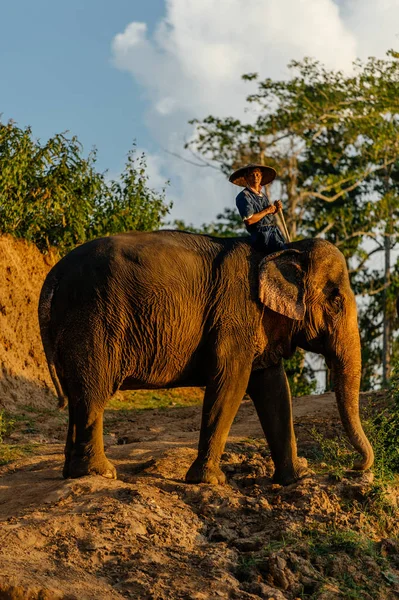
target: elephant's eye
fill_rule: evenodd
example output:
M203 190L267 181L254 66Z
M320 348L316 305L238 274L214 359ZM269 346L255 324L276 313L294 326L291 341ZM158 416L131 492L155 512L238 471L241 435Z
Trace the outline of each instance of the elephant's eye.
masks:
M335 306L339 307L342 306L342 298L340 294L339 289L336 287L332 289L331 295L331 299Z

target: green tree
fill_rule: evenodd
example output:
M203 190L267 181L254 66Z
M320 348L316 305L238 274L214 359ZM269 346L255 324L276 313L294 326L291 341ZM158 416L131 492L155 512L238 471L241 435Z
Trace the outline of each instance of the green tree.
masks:
M54 246L62 254L77 245L97 236L135 229L140 230L157 229L170 207L165 201L164 193L159 194L149 188L144 155L137 157L134 149L129 153L125 169L119 180L107 180L105 174L96 170L96 150L84 158L81 144L76 137L58 133L44 144L33 138L31 128L22 129L11 121L6 124L0 123L0 231L32 241L44 252Z
M164 190L161 194L148 187L148 180L146 158L142 153L138 158L134 149L128 153L126 166L119 179L108 182L101 188L102 194L96 196L94 204L95 209L93 231L96 236L134 230L158 230L172 205L165 202Z
M201 121L196 120L196 137L190 144L192 148L206 158L219 164L222 171L227 174L234 168L247 162L258 162L274 166L279 174L279 194L285 204L287 221L292 237L322 237L330 240L340 248L346 258L355 291L362 296L361 319L367 385L373 386L382 372L385 380L389 377L389 357L393 348L394 330L392 295L387 291L395 284L396 271L392 272L392 251L397 243L399 199L398 189L399 155L399 55L392 50L384 60L371 58L364 63L357 61L351 75L327 69L319 63L310 59L290 63L291 78L283 81L259 80L256 74L244 75L245 80L257 83L258 91L247 98L253 121L245 123L233 118L222 119L210 116ZM375 276L375 258L383 254L385 267ZM372 313L378 320L368 318Z

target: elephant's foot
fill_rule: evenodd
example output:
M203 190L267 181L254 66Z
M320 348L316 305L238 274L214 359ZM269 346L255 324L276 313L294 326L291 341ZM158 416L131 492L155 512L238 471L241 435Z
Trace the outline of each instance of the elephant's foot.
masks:
M70 477L70 465L71 457L70 453L65 453L65 459L62 474L64 479L66 479Z
M89 475L100 475L103 477L111 479L116 479L117 475L115 467L105 456L106 455L96 457L96 456L85 457L75 456L72 455L68 461L66 457L63 472L64 478L77 478Z
M189 469L184 480L188 483L204 483L216 485L222 485L226 483L226 477L225 475L218 466L204 462L198 459L196 459Z
M310 474L310 470L308 468L308 464L306 458L297 458L294 464L288 468L287 467L283 468L276 469L273 478L273 482L281 485L286 486L296 482Z

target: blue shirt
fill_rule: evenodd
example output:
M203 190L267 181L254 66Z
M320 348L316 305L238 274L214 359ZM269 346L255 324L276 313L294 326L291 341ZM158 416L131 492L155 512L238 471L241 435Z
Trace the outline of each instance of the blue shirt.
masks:
M262 231L267 227L276 225L275 217L270 214L265 216L256 223L251 225L244 219L247 219L253 215L260 212L266 208L272 206L267 195L259 194L248 188L244 188L236 197L236 205L248 232L252 235L256 235L256 233Z

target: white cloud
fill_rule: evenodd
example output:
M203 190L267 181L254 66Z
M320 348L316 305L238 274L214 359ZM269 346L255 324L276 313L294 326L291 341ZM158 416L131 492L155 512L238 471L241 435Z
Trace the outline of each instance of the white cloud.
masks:
M147 175L148 175L151 187L159 191L165 188L167 181L163 173L165 166L165 160L163 156L159 154L155 153L151 153L141 148L137 148L137 157L143 152L145 153L147 169L146 170Z
M245 4L240 0L200 0L167 0L168 15L159 24L151 40L147 35L146 25L142 23L131 23L113 40L113 54L117 67L130 71L145 87L150 94L156 108L162 114L183 110L191 114L206 109L226 112L242 107L242 92L236 100L235 95L244 88L239 76L246 72L257 71L272 76L280 76L290 58L308 55L316 56L332 67L346 67L355 57L355 40L341 21L338 7L330 0L246 0Z
M124 56L128 54L129 49L138 45L145 41L147 29L146 23L133 22L128 25L123 33L115 36L113 44L115 52L119 55L120 59Z
M113 39L112 48L114 65L129 72L142 86L147 96L149 105L146 121L152 136L160 146L159 170L173 183L170 191L175 199L174 215L198 222L209 220L226 205L233 205L235 190L214 170L196 168L161 150L184 154L183 145L192 133L187 121L191 118L209 115L243 117L246 96L251 90L240 78L243 73L257 71L263 77L283 77L287 74L286 65L290 60L311 56L320 60L330 67L349 70L355 57L376 54L382 56L388 47L398 46L399 20L399 0L275 0L176 0L166 0L166 17L160 21L154 33L150 37L145 23L132 22Z
M377 56L382 57L388 49L393 48L399 49L399 0L347 0L342 8L342 16L355 37L357 41L357 55L363 58L370 56Z

